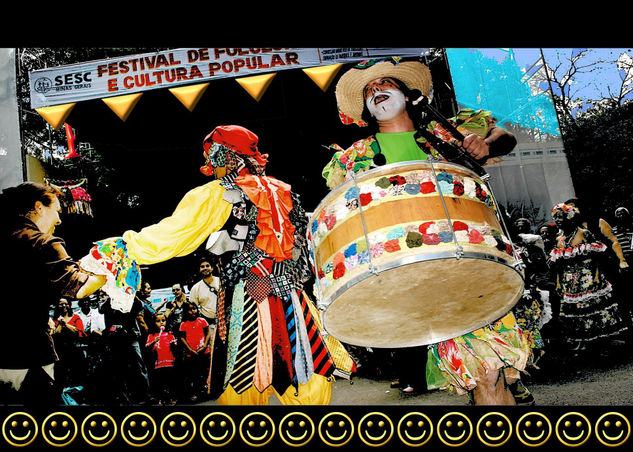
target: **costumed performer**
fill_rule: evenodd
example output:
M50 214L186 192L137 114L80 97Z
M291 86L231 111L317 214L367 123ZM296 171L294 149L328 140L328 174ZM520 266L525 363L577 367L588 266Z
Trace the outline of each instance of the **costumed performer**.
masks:
M303 290L303 285L312 275L306 236L307 217L296 194L289 185L265 174L268 155L259 153L257 135L240 125L217 126L203 141L205 164L201 169L203 174L216 177L213 181L193 189L184 196L171 216L139 231L127 231L118 239L121 250L138 264L149 265L192 253L206 240L206 249L221 258L220 290L218 296L211 368L210 395L221 404L267 404L270 396L276 394L283 404L327 404L331 402L333 375L349 378L354 368L354 363L341 344L330 336L323 335L318 312Z
M328 187L334 188L356 173L368 170L376 165L379 155L383 156L379 164L418 160L446 160L431 144L429 140L451 142L461 147L474 159L480 162L506 154L516 145L514 136L496 125L489 112L468 110L460 111L452 121L464 136L463 142L452 136L447 129L434 120L425 125L420 124L421 113L413 102L424 96L429 100L432 88L431 74L427 66L418 61L403 61L397 57L389 60L373 60L360 63L342 75L336 86L336 97L340 117L343 123L371 127L377 132L344 150L337 145L331 145L337 151L322 171ZM460 394L469 394L474 404L516 404L507 386L518 378L526 365L530 350L511 312L493 324L485 326L467 334L429 346L427 366L427 384L430 390L438 388L453 390Z
M611 283L605 275L606 252L608 247L596 238L592 232L582 226L580 213L577 207L562 203L554 206L551 213L554 220L562 233L558 238L557 247L551 251L550 256L553 271L556 277L556 285L560 298L559 324L561 329L561 340L566 350L576 356L598 351L610 340L626 335L628 328Z

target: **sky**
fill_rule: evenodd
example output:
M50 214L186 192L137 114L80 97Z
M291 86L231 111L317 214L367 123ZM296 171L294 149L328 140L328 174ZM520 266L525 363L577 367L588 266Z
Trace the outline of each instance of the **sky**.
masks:
M579 69L567 87L567 94L579 101L573 113L585 111L596 101L611 97L620 90L624 79L627 87L631 88L633 80L632 49L624 48L600 48L584 49L562 48L515 48L511 49L491 48L447 49L457 100L460 105L470 108L482 108L493 111L500 123L510 123L558 136L556 117L541 60L541 50L548 66L558 79L562 79L571 66L571 59L582 54L577 65ZM633 98L633 91L628 93L627 99ZM623 69L628 66L628 72Z

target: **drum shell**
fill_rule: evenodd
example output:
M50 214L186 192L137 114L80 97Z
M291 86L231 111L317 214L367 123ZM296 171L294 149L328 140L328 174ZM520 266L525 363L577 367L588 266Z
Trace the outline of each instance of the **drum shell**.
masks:
M389 165L364 172L333 190L319 205L312 215L309 236L317 274L317 292L326 330L342 341L356 345L391 347L422 345L450 338L478 328L501 317L516 303L523 291L523 276L502 223L499 219L496 203L487 185L472 171L455 164L416 161Z

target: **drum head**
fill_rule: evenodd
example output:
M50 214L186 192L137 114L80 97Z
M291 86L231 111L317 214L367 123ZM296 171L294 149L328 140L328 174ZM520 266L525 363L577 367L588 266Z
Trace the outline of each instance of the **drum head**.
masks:
M353 345L390 348L409 347L436 343L473 331L504 316L523 295L523 275L512 266L493 260L464 257L429 260L406 264L365 277L343 292L328 305L323 315L324 329L340 341Z

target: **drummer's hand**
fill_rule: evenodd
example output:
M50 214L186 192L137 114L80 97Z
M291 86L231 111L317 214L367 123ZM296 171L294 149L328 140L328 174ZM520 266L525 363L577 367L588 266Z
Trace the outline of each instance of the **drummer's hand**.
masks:
M458 144L472 157L477 160L487 157L489 154L489 146L481 136L474 134L470 134L465 137L463 142Z

